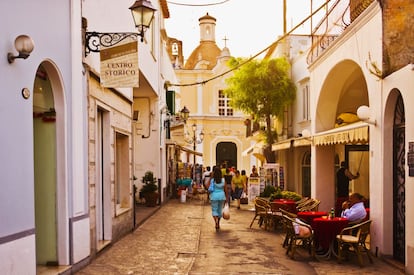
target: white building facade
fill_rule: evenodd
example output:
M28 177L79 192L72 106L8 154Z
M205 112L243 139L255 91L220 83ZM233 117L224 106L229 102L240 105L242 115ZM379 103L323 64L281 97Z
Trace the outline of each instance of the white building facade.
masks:
M359 192L366 198L372 220L370 245L372 253L377 256L391 258L405 265L406 274L414 274L412 220L413 204L409 203L412 199L413 166L412 153L414 149L411 110L408 104L413 101L413 79L412 60L410 20L408 15L414 8L410 0L397 3L391 1L353 0L349 1L333 1L326 11L326 15L312 31L312 45L307 53L307 65L297 72L299 60L292 58L292 77L299 87L297 101L290 109L291 114L284 121L287 130L287 139L273 146L286 167L287 186L292 190L304 194L303 177L310 177L310 189L305 194L321 200L320 210L327 211L335 206L336 192L336 179L335 174L341 161L346 161L353 173L359 172L361 177L351 182L350 192ZM309 103L306 103L303 86L309 85ZM303 115L308 107L309 118ZM284 147L285 141L291 142L289 146ZM302 134L304 129L309 130L306 135ZM304 147L299 146L306 143Z
M28 1L3 1L0 5L0 21L3 27L0 49L4 57L0 63L1 80L4 91L0 96L1 123L4 133L1 138L1 179L0 209L2 224L0 228L0 274L36 274L36 265L60 265L65 266L81 262L89 256L89 230L87 176L87 144L84 138L87 132L82 59L82 39L79 31L81 27L81 1L58 2L45 0L36 2ZM18 55L14 45L15 38L22 34L28 35L34 42L34 49L27 59L16 59L10 65L6 57L9 52Z
M168 117L164 107L166 103L165 82L176 82L170 59L165 49L166 32L162 21L169 16L167 1L150 1L156 10L152 25L145 35L144 41L138 43L139 87L102 87L100 80L100 53L85 54L85 32L119 33L136 32L130 8L135 1L68 1L64 3L45 0L34 2L21 0L16 2L5 1L0 4L0 21L4 27L0 48L5 58L0 62L1 80L5 92L0 95L1 125L10 132L1 136L1 179L0 210L2 223L0 227L0 274L36 274L49 266L58 266L59 272L74 272L83 266L100 250L134 229L134 183L139 188L139 180L147 170L152 170L159 180L160 204L168 198L164 194L167 170L165 162L165 130L163 123ZM34 49L26 59L17 58L10 64L7 59L8 52L17 57L14 41L22 33L34 40Z

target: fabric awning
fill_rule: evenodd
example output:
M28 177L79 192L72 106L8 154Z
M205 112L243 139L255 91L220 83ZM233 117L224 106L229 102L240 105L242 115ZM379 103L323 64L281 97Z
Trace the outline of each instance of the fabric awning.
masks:
M367 123L363 122L358 122L351 124L315 134L313 137L313 141L314 145L323 145L344 144L365 144L369 142L369 128Z
M176 145L176 148L177 146L180 150L188 153L191 154L202 157L204 155L200 152L198 152L193 150L180 145Z
M306 146L310 146L312 143L312 139L309 137L305 138L307 137L303 137L299 138L296 138L293 142L293 146L295 147Z
M292 139L286 139L288 140L284 140L280 142L272 144L272 151L284 150L285 149L290 149L292 143Z
M266 159L264 155L263 150L264 142L262 141L255 143L242 152L242 156L247 156L250 154L251 154L255 157L262 162L265 162Z
M166 145L172 145L176 147L174 148L177 148L182 151L202 157L203 155L203 153L196 151L193 150L186 147L182 146L178 144L174 141L170 140L166 140Z
M242 152L242 156L247 156L252 153L256 144L253 145L249 147L245 150Z
M266 158L264 154L263 153L263 149L261 149L259 153L259 151L255 152L254 151L252 155L255 157L263 163L266 161Z

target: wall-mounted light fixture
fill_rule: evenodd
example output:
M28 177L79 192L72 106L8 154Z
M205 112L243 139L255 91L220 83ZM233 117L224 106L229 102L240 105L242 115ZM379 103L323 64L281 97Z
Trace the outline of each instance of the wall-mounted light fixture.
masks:
M14 60L18 58L27 59L30 55L34 48L34 43L32 39L32 38L27 35L19 35L15 40L14 44L16 49L19 54L16 57L13 53L9 52L7 56L8 61L10 64L14 62Z
M301 132L301 136L305 138L311 138L311 134L310 130L306 129L303 129Z
M106 47L114 46L115 45L127 38L131 38L136 39L140 36L143 43L145 31L149 28L154 16L156 9L152 5L150 1L144 0L137 0L129 9L131 10L135 25L139 33L126 32L128 33L111 33L89 32L85 32L85 55L87 55L91 52L100 52L100 46L102 45Z
M369 124L376 125L376 121L375 118L372 117L371 111L369 107L365 105L361 105L357 110L357 116L363 121Z

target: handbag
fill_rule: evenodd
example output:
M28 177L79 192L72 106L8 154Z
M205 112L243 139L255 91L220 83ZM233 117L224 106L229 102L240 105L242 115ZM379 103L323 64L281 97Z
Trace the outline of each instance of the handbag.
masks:
M241 197L240 200L240 204L248 204L248 197L245 192L243 192Z
M215 188L215 186L214 181L211 181L209 186L208 191L210 193L214 192Z
M225 203L225 204L222 211L222 215L223 219L228 220L230 219L230 212L228 203Z

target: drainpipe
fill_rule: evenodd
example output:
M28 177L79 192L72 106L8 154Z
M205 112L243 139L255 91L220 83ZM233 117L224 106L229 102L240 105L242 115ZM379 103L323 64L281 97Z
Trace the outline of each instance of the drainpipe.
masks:
M154 114L151 110L151 102L149 97L135 97L138 98L143 99L147 99L148 103L149 116L148 119L148 135L142 135L142 138L145 139L149 138L151 135L152 117L153 119Z

